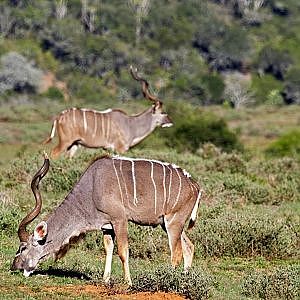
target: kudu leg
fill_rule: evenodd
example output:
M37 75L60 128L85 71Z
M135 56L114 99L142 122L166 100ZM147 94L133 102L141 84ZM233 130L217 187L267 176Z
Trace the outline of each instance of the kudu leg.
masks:
M75 154L76 152L79 147L80 146L75 144L73 145L67 150L67 154L68 158L72 158Z
M55 146L51 152L51 158L55 159L58 158L61 153L67 150L68 146L68 144L63 143L59 142L59 143L56 147Z
M176 215L172 214L164 217L166 231L168 235L169 245L171 253L171 263L174 268L180 264L182 257L182 249L181 236L183 229L184 224L183 224L178 220L176 220Z
M194 253L194 246L193 244L187 236L183 230L181 236L181 241L183 253L184 265L184 272L188 272L188 269L191 267Z
M119 221L112 222L116 238L118 249L118 254L121 260L123 268L125 281L129 284L127 285L132 285L132 283L129 268L129 255L128 242L128 238L127 221L125 220L117 220Z
M111 232L105 230L104 232L103 230L104 246L106 254L105 267L105 268L103 276L103 279L105 283L109 283L111 274L111 269L113 253L114 245L114 238L115 236L113 231Z

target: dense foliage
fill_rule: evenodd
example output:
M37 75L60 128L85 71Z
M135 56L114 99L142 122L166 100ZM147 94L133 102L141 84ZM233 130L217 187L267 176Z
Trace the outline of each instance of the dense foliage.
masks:
M298 12L300 4L296 0L278 1L244 1L240 0L230 1L207 0L203 1L160 1L156 0L142 1L89 1L74 0L70 1L14 1L6 0L1 2L0 42L0 55L15 51L36 63L39 68L53 72L67 83L73 98L79 98L92 102L99 100L111 102L111 97L127 100L138 95L128 73L129 64L135 64L149 78L155 90L165 99L177 99L199 104L218 104L226 101L237 107L244 105L269 101L276 95L276 102L296 103L300 102L297 80L300 67L300 59L298 50L299 38L298 30L300 19ZM241 75L238 80L231 81L226 79L236 72ZM231 92L225 94L225 87Z

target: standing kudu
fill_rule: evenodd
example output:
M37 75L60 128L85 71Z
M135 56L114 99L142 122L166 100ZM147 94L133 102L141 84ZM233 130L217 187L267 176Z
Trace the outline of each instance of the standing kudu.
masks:
M162 102L156 97L150 94L149 89L149 85L147 81L137 75L137 71L131 67L130 71L133 78L141 83L144 96L153 102L152 107L137 115L129 116L124 112L120 110L110 109L103 111L98 111L86 109L80 109L74 108L63 111L54 120L50 136L43 142L45 144L51 141L57 131L59 141L57 146L51 151L51 157L55 158L59 156L62 152L67 151L70 158L74 155L79 145L94 148L102 147L107 149L109 148L123 154L131 147L137 144L152 132L157 126L167 127L172 126L172 122L166 113L162 109Z
M185 272L191 265L195 248L183 230L185 223L189 218L189 224L188 228L192 228L195 222L201 193L199 186L190 176L187 172L174 165L154 160L125 158L119 157L103 157L96 160L90 165L61 204L49 215L48 219L38 224L30 236L26 230L26 226L40 213L42 202L38 187L39 182L49 169L49 160L45 157L44 165L33 178L31 186L36 200L36 206L21 222L18 231L20 246L12 265L12 270L23 270L25 276L29 276L35 269L39 262L51 256L57 259L63 256L67 251L70 243L75 241L89 231L94 230L102 230L104 235L104 243L106 254L105 270L103 278L105 282L109 282L114 244L115 238L118 246L118 253L122 262L126 281L131 284L128 259L129 259L127 225L128 221L142 225L155 226L160 225L167 232L171 254L171 264L175 267L180 263L183 255Z

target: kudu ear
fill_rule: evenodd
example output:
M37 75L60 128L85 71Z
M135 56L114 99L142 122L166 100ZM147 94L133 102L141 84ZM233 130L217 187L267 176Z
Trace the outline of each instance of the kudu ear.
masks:
M162 109L162 103L160 101L156 101L156 102L153 106L153 112L157 112L157 111Z
M35 227L34 232L34 240L36 241L40 241L44 239L47 235L47 223L43 221L41 222Z

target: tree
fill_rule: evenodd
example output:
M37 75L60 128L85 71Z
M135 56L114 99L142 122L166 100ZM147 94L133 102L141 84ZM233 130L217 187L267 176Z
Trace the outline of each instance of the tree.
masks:
M230 73L232 74L227 74L225 77L225 83L226 85L224 93L225 96L233 106L234 108L238 109L254 101L254 97L253 93L249 90L249 84L248 80L243 77L246 77L238 73Z
M10 8L6 6L2 6L1 4L0 8L1 12L0 17L0 36L5 37L9 34L13 26L15 21L13 16L12 16Z
M55 1L55 15L57 19L62 19L66 16L67 12L67 0L59 0Z
M37 68L23 56L15 52L10 52L7 54L2 56L0 61L1 65L0 72L0 93L4 93L9 90L13 90L22 92L25 91L33 92L37 90L39 86L43 72Z
M96 15L97 9L97 2L95 3L89 3L89 1L87 0L81 0L82 6L81 14L81 18L82 22L85 27L86 30L90 32L94 32L95 30Z
M137 47L139 46L141 37L141 31L143 18L144 18L148 15L150 8L150 0L128 0L128 3L130 7L133 11L135 15L136 23L136 28L135 32L136 40L135 42Z

